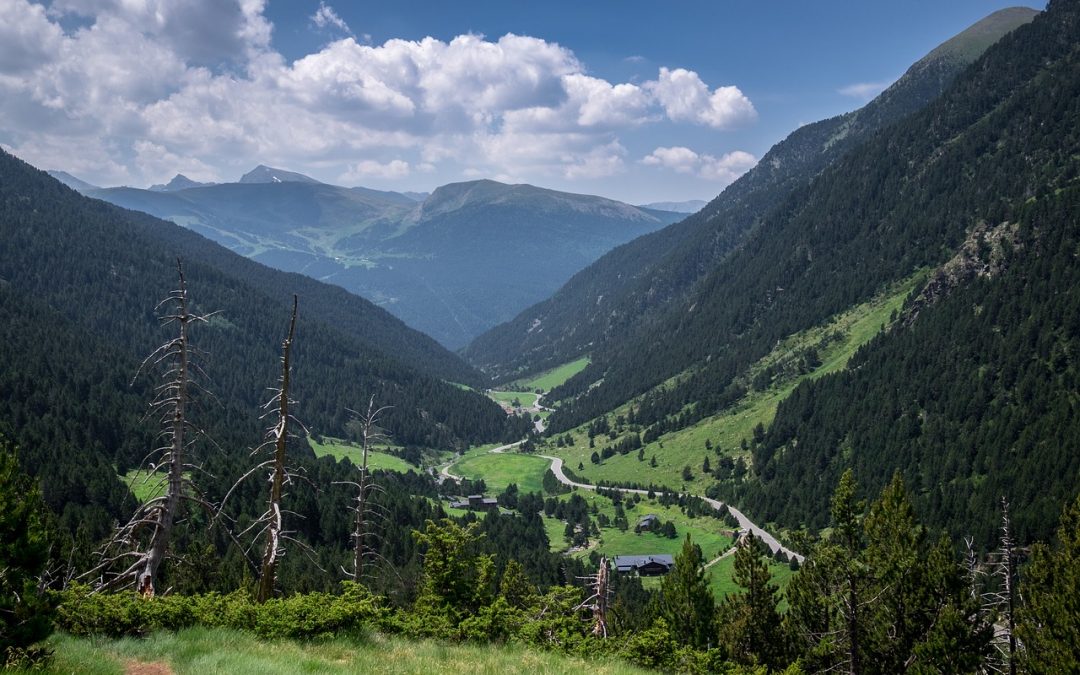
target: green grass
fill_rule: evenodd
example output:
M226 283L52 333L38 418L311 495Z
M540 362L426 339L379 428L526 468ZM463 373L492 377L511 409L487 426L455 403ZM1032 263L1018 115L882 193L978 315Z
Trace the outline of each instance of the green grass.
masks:
M501 404L511 405L515 399L518 400L523 408L531 408L535 407L538 397L534 392L528 391L508 391L492 390L487 392L489 397Z
M132 469L122 476L123 482L128 486L132 493L141 504L153 499L159 497L164 494L167 486L166 474L162 472L150 472L146 470ZM190 478L190 472L183 472L184 478Z
M262 640L243 632L224 629L190 628L175 633L159 632L143 639L84 639L61 635L54 636L48 643L57 650L53 663L46 673L81 673L108 675L124 673L125 667L140 664L165 664L178 675L216 673L239 675L268 675L302 673L358 673L402 674L457 673L472 675L501 675L512 672L621 674L647 672L615 660L587 660L513 646L459 645L375 635L358 639L342 637L316 641Z
M546 392L564 383L572 377L583 370L589 365L590 361L589 357L584 357L543 372L528 379L516 381L507 387L529 391L542 390Z
M550 465L550 461L537 456L519 454L511 452L493 454L489 453L467 453L465 457L451 467L450 471L455 475L473 479L483 479L488 487L488 491L494 494L501 492L511 483L516 483L521 493L542 492L542 481L545 472Z
M358 466L362 463L362 449L358 446L334 439L324 437L322 444L309 437L308 442L317 457L331 456L339 460L348 457L352 463ZM375 447L368 454L368 466L372 469L380 469L404 473L410 471L419 472L420 469L396 456L388 453L385 447Z
M735 554L731 554L706 570L710 575L710 586L716 598L722 598L729 594L743 592L733 579ZM779 587L781 598L795 572L790 569L787 563L780 563L770 560L768 564L768 568L771 575L771 582ZM780 611L787 611L787 600L783 598L780 603Z
M717 463L716 448L728 456L742 455L741 443L751 439L754 428L759 424L766 427L772 422L778 405L804 380L818 378L843 369L856 350L877 335L923 276L919 273L899 283L870 301L849 310L820 325L788 337L744 374L747 381L766 368L793 359L806 348L825 344L817 349L821 364L812 371L775 384L762 391L751 391L728 409L686 428L665 435L644 447L644 461L638 461L636 451L624 456L617 454L596 465L589 460L593 451L600 453L606 444L619 442L620 437L610 442L606 436L596 437L594 449L589 447L584 425L572 431L576 444L566 448L548 447L543 451L561 456L570 469L587 482L601 481L653 483L700 494L714 480L700 470L707 455L713 467ZM682 469L689 464L694 477L689 481L682 480ZM626 413L632 404L625 404L613 412L611 417ZM656 458L657 467L649 467L652 456ZM713 451L705 448L706 439L713 445Z

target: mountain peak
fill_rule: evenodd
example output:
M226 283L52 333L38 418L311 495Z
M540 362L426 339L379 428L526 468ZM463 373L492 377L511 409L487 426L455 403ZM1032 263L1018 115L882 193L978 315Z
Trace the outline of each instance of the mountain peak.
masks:
M150 186L149 190L160 192L169 192L198 187L203 187L212 185L215 183L207 183L195 181L188 178L182 174L178 173L166 184L155 184Z
M315 184L319 184L320 182L308 176L298 173L275 168L260 164L252 170L241 177L238 182L246 184L267 183L280 183L291 182Z
M99 187L82 180L74 176L67 172L58 170L48 170L47 174L56 179L68 187L81 192L99 189Z

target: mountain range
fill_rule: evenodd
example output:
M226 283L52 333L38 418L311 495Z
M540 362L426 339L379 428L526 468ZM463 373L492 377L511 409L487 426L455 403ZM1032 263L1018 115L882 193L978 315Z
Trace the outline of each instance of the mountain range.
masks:
M297 272L338 285L382 306L409 324L452 348L461 347L472 338L549 295L572 274L612 248L677 220L679 213L629 205L603 198L483 180L442 186L430 194L390 192L330 185L297 173L260 165L234 183L200 184L178 175L167 184L145 190L127 187L96 189L81 182L74 186L87 195L176 222L214 240L243 255L284 271Z

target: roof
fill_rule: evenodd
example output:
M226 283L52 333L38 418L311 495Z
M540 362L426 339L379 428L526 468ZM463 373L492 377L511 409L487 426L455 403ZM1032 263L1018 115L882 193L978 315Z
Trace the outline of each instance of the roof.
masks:
M632 571L638 568L651 564L657 564L670 568L674 566L673 556L666 554L657 554L655 555L627 555L614 557L614 564L617 571Z
M643 523L650 521L658 521L659 517L655 514L648 514L641 517L638 522Z

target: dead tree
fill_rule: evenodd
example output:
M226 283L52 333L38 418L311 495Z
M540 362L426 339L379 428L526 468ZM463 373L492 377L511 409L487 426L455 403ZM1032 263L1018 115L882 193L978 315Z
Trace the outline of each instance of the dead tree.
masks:
M997 579L997 586L993 591L983 594L985 607L997 614L998 618L995 628L992 643L998 652L998 659L990 666L996 671L1016 675L1019 652L1023 646L1018 642L1015 631L1016 623L1016 611L1021 599L1017 590L1018 568L1022 549L1018 548L1012 536L1008 501L1002 497L1002 524L1000 541L998 550L991 555L991 575Z
M361 446L362 454L358 481L338 482L356 488L357 492L353 514L354 527L351 537L354 549L352 572L342 571L356 582L364 576L365 567L369 560L379 557L377 551L369 543L373 535L371 528L372 521L381 511L372 501L372 494L377 488L371 476L368 464L371 447L377 441L384 440L385 436L377 425L379 417L388 407L375 408L373 395L364 414L350 410L357 418L361 425Z
M600 561L599 569L596 574L583 577L591 594L583 602L576 607L575 611L585 608L591 610L593 623L592 633L594 636L606 638L608 634L607 629L607 616L612 594L612 590L610 586L610 570L607 558L603 557Z
M281 376L271 398L264 406L264 417L272 417L274 422L266 431L265 440L252 453L253 457L268 454L269 458L259 462L238 479L222 499L222 510L235 490L251 476L268 469L269 494L266 511L241 533L232 536L234 541L244 540L254 531L250 546L242 550L253 568L258 567L258 579L255 596L257 602L264 602L273 596L279 562L285 551L285 542L290 542L311 553L310 548L292 536L292 532L285 529L283 502L286 487L304 477L286 464L287 442L291 435L290 429L293 424L303 427L290 411L295 402L289 395L291 383L291 350L294 340L298 301L295 295L287 334L282 344ZM265 537L261 562L256 566L249 557L249 550Z
M190 343L190 330L193 324L207 321L210 315L197 315L192 313L182 264L177 260L179 284L157 307L171 305L171 310L161 318L163 325L177 325L178 335L160 346L144 360L139 370L166 366L161 384L156 388L149 414L159 416L163 444L147 455L141 466L154 473L165 468L164 493L147 501L138 508L129 522L120 528L103 550L101 563L82 576L96 577L99 591L133 587L147 597L153 596L160 566L170 554L171 535L182 502L191 502L210 510L214 508L203 499L188 476L201 468L189 462L187 457L190 444L202 432L190 424L188 412L192 391L200 388L194 375L202 372L194 359L196 354ZM123 568L118 572L110 572L118 567Z

